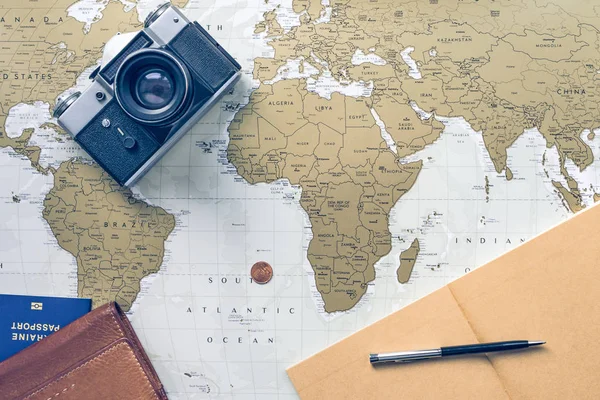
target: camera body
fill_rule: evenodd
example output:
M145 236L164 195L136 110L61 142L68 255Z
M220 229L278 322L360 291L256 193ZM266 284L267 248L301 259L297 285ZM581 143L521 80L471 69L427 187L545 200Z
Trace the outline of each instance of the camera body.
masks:
M89 76L94 82L82 93L76 92L58 103L53 113L60 126L70 133L89 155L121 185L130 187L149 170L237 81L241 75L240 66L197 22L191 22L176 8L167 3L161 6L148 16L143 30L138 32L112 57L107 57L108 45L101 66Z

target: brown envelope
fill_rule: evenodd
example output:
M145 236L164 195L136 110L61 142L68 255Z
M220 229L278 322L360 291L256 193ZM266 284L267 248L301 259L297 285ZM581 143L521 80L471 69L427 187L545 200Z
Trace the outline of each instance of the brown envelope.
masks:
M288 369L288 374L302 399L393 398L422 399L600 399L600 205L591 208L447 286ZM407 364L396 364L372 367L368 358L369 353L387 352L512 339L547 340L547 345L521 351L451 358Z

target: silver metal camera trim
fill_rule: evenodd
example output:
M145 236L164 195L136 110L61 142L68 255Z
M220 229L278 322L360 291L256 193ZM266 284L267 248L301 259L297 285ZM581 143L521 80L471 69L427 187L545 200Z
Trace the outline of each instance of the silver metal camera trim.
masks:
M90 122L94 118L98 115L113 98L114 96L112 88L102 79L98 76L86 90L81 93L80 97L66 108L58 118L58 123L75 138ZM96 92L102 92L104 95L104 99L100 101L96 98Z
M76 91L68 96L58 103L56 105L52 114L52 117L57 118L61 116L64 112L65 110L69 108L71 104L81 96L81 92L80 91Z
M190 22L179 10L171 6L164 11L153 21L151 25L145 28L144 32L148 34L153 40L161 46L163 46L172 41Z
M171 3L167 2L160 5L158 7L148 14L144 22L144 27L146 28L150 26L166 9L170 7L170 4Z
M212 107L215 103L219 101L224 94L238 81L241 76L241 71L239 71L234 75L212 96L210 100L201 107L193 116L189 118L187 122L150 157L132 176L129 180L125 182L124 186L129 187L133 185L169 150L174 146L176 142L190 130Z

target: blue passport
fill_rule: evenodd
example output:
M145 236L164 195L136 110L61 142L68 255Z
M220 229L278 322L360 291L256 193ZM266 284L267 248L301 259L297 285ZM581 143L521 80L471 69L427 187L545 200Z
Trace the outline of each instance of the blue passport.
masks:
M38 341L55 332L82 316L91 311L91 299L48 297L13 295L0 294L0 362Z

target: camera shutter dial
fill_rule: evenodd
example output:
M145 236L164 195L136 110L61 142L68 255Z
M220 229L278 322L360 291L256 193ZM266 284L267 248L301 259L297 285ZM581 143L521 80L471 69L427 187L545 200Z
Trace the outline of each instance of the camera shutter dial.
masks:
M171 3L165 3L159 6L147 16L144 22L144 27L147 28L157 19L169 8L170 4Z
M75 100L81 96L81 92L77 91L77 92L73 93L63 100L59 101L56 105L53 113L53 117L55 118L59 118L69 107Z

